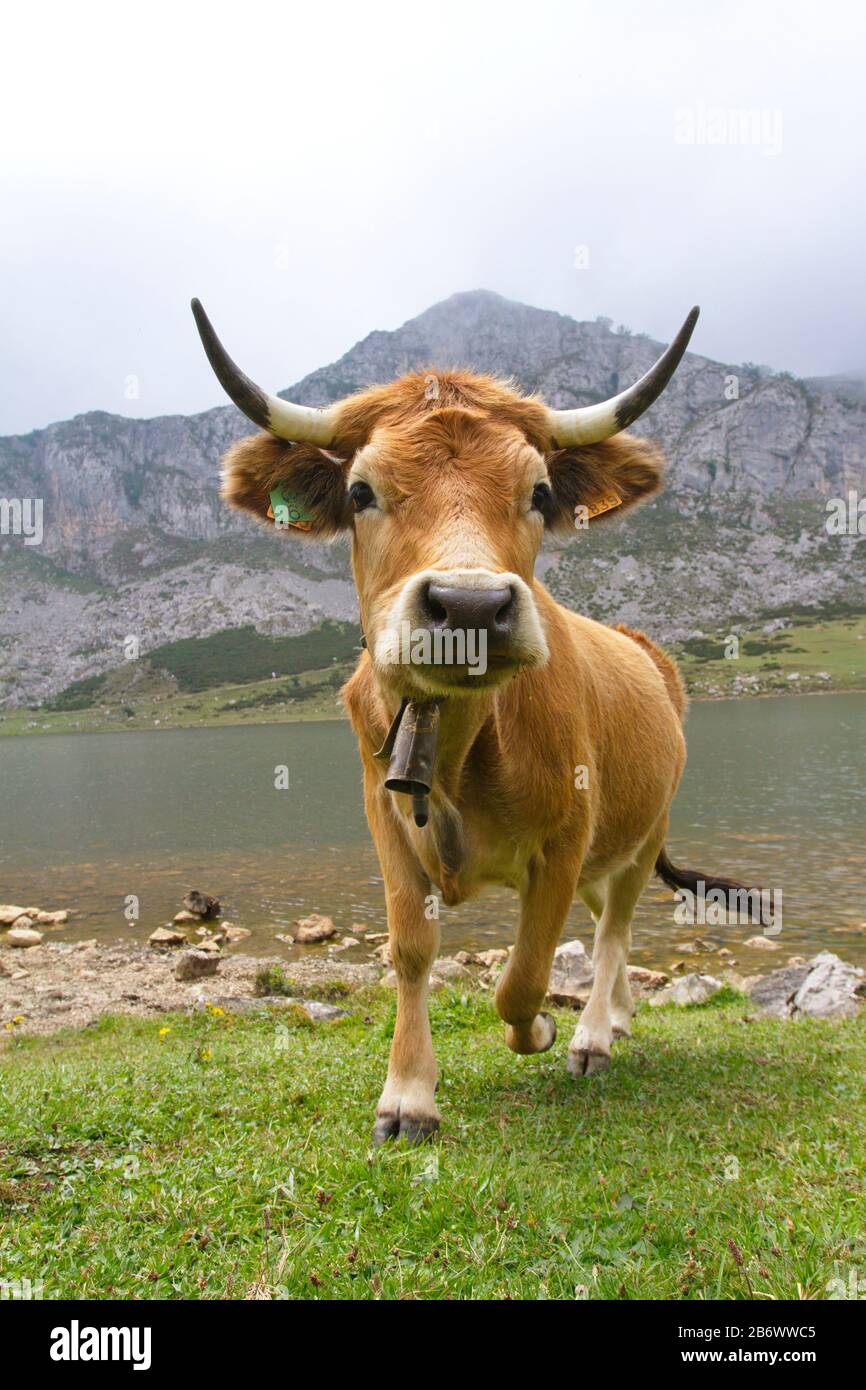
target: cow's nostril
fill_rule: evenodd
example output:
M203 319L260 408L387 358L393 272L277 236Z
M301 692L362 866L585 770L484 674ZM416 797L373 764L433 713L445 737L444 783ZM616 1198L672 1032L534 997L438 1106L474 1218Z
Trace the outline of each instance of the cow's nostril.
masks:
M514 593L511 586L492 588L464 588L438 583L434 581L425 585L421 598L423 610L427 621L434 625L441 625L453 630L475 630L506 635L513 619Z
M502 627L510 623L511 619L514 597L513 589L509 589L508 593L508 597L495 614L494 620L496 627Z
M447 608L431 594L432 584L426 583L423 588L421 595L421 607L425 617L429 620L436 623L445 623L448 618Z

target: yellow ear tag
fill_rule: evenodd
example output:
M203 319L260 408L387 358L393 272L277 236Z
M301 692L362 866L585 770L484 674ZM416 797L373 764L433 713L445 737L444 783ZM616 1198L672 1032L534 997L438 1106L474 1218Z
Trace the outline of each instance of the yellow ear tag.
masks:
M588 520L622 505L623 500L616 490L611 489L594 500L585 504L577 504L585 507Z

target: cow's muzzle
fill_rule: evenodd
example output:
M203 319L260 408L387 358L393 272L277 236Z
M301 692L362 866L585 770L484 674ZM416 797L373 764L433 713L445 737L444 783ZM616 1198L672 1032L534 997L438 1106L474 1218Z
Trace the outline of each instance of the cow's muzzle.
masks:
M531 590L517 574L477 570L422 571L406 582L391 606L386 621L377 634L372 653L378 666L402 669L411 678L406 689L422 689L437 693L480 690L501 683L522 667L542 665L548 658L547 644Z

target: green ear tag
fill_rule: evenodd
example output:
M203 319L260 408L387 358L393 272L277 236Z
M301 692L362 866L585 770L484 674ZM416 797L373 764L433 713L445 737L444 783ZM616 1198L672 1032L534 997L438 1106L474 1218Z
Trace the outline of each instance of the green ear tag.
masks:
M297 495L284 490L283 485L279 485L269 492L270 504L268 515L278 528L292 527L306 531L311 530L315 519L315 514L309 510Z

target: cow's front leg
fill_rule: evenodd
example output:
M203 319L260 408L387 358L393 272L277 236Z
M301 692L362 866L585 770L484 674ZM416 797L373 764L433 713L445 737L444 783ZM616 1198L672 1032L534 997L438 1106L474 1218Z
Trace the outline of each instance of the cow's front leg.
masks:
M416 861L403 831L387 805L372 807L367 804L385 882L390 950L397 984L397 1012L385 1085L378 1104L372 1143L377 1145L394 1136L414 1143L425 1139L439 1127L440 1119L434 1099L437 1077L437 1066L432 1044L427 1003L430 971L439 947L439 921L426 915L429 883Z
M589 999L574 1034L569 1048L568 1069L573 1076L592 1075L606 1070L610 1063L611 1047L614 1037L630 1036L630 1019L634 1010L627 975L627 962L631 936L631 920L638 899L652 872L664 835L662 830L650 837L632 864L610 876L603 904L591 893L581 892L594 914L601 909L597 919L593 957L594 979Z
M374 1143L379 1144L391 1137L405 1138L413 1143L423 1140L438 1128L440 1120L434 1099L437 1076L437 1066L432 1044L427 1004L429 975L439 944L438 921L425 918L423 894L402 886L387 893L390 948L397 981L397 1011L386 1082L377 1107Z
M556 1039L556 1025L552 1015L539 1011L547 992L553 956L574 895L579 868L572 855L549 854L543 864L532 866L521 900L521 916L517 939L497 987L495 999L497 1010L506 1023L506 1042L513 1051L524 1054L546 1051Z

